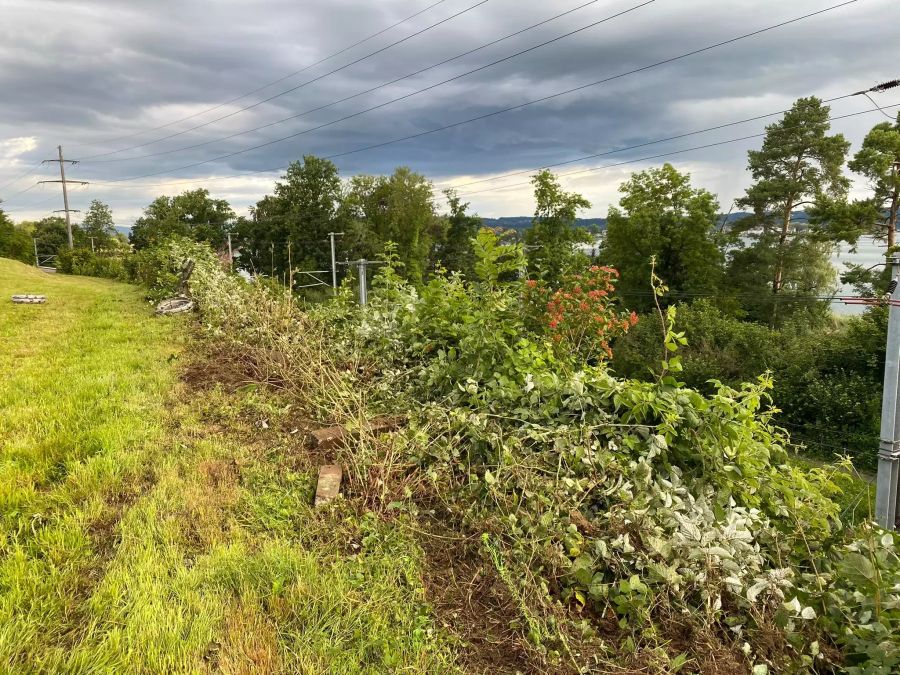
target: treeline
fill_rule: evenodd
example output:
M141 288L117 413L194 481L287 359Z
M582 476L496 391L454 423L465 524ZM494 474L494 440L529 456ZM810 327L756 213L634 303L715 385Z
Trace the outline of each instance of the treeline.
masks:
M94 199L86 212L82 223L72 225L73 248L69 249L67 228L64 218L52 216L36 221L24 221L14 224L4 212L0 209L0 256L17 260L29 264L40 264L58 268L60 272L127 280L126 259L131 248L126 237L115 229L113 215L108 205Z

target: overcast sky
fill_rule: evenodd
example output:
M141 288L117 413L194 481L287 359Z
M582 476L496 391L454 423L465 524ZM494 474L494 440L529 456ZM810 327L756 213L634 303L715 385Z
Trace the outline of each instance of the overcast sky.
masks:
M92 181L70 193L71 208L85 208L94 197L111 204L118 224L128 225L154 197L203 186L242 212L271 189L279 168L306 154L337 155L481 116L636 69L838 4L841 0L657 0L556 42L394 103L389 102L640 5L645 0L599 0L524 33L377 90L333 105L327 105L423 69L588 3L575 0L375 0L0 0L0 199L14 220L40 218L63 206L58 184L28 189L38 178L55 178L56 165L36 166L63 145L67 158L84 160L68 170L68 178ZM475 181L615 150L786 109L798 96L838 97L900 76L900 4L895 0L859 0L853 4L737 42L546 101L428 135L334 158L343 175L389 172L403 164L427 175L439 189L453 184L482 216L526 215L534 211L527 175L471 184ZM563 178L565 186L582 192L594 205L585 215L604 216L629 172L669 161L719 196L723 211L747 186L746 150L760 145L758 138L652 159L644 158L760 133L770 118L560 166L561 173L631 162ZM867 130L885 117L872 113L833 122L857 147ZM329 123L383 103L379 109L259 149L221 158L231 153ZM869 100L857 97L833 103L836 117L873 108ZM320 64L307 67L422 10L421 14ZM448 18L446 22L348 67L341 67ZM875 97L881 105L900 104L900 89ZM282 78L279 82L238 100L233 99ZM308 82L293 92L259 102Z

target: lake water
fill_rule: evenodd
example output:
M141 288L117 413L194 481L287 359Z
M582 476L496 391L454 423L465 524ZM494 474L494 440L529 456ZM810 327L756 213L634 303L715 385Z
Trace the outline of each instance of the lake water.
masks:
M850 252L848 245L842 245L831 260L839 275L848 269L844 263L852 263L868 267L885 261L886 244L882 242L876 242L870 236L859 240L856 252ZM832 304L832 309L835 313L848 315L853 314L860 314L865 310L865 306L859 305L846 305L837 301ZM838 290L838 295L855 295L854 289L849 286L843 286Z

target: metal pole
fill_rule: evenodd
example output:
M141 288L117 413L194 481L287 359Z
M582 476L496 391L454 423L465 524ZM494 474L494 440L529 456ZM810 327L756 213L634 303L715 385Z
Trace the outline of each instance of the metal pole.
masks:
M95 252L94 237L90 237L92 253L94 253Z
M33 237L34 248L35 258L36 267L40 267L38 253L37 240Z
M897 278L900 273L900 255L892 255L890 259L893 279L891 286L887 342L883 394L880 438L876 487L876 521L886 529L896 529L898 514L898 485L900 481L900 395L900 308L894 304L900 301L900 285Z
M66 224L67 230L68 246L71 250L74 247L67 192L67 186L64 168L65 162L63 156L62 146L58 145L58 150L60 171L64 202Z
M366 272L367 262L364 258L357 261L359 280L359 302L361 306L366 306L367 302L367 287Z
M231 234L232 233L228 232L227 237L228 248L229 260L229 267L233 269L233 252L232 245Z
M335 236L343 236L344 233L338 233L330 232L329 235L330 241L331 257L332 279L332 287L335 291L337 288L336 259Z
M292 244L289 240L287 243L288 265L289 288L292 292L293 289L293 278L292 257L291 252Z

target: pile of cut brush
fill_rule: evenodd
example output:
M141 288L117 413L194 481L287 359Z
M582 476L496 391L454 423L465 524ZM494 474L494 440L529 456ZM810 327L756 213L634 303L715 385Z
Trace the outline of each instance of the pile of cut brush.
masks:
M514 627L548 663L579 670L610 663L651 672L808 672L893 673L900 667L900 569L895 536L867 522L847 523L838 500L846 482L846 466L801 469L789 462L787 434L772 423L767 378L705 396L678 383L678 351L685 337L674 331L674 309L660 316L665 334L658 380L645 382L615 378L605 365L611 339L627 329L634 319L616 313L611 302L615 271L598 268L565 278L553 289L529 281L502 281L521 267L521 248L501 245L485 230L477 242L479 280L440 276L414 289L389 266L379 273L368 307L357 308L345 292L326 304L304 309L293 300L230 276L209 256L178 243L168 245L173 268L189 255L198 262L190 289L209 330L239 348L257 368L324 421L362 425L371 415L403 413L410 423L387 444L359 443L340 457L358 485L377 485L383 507L424 514L438 510L461 528L481 534L481 549L516 602L519 615Z

